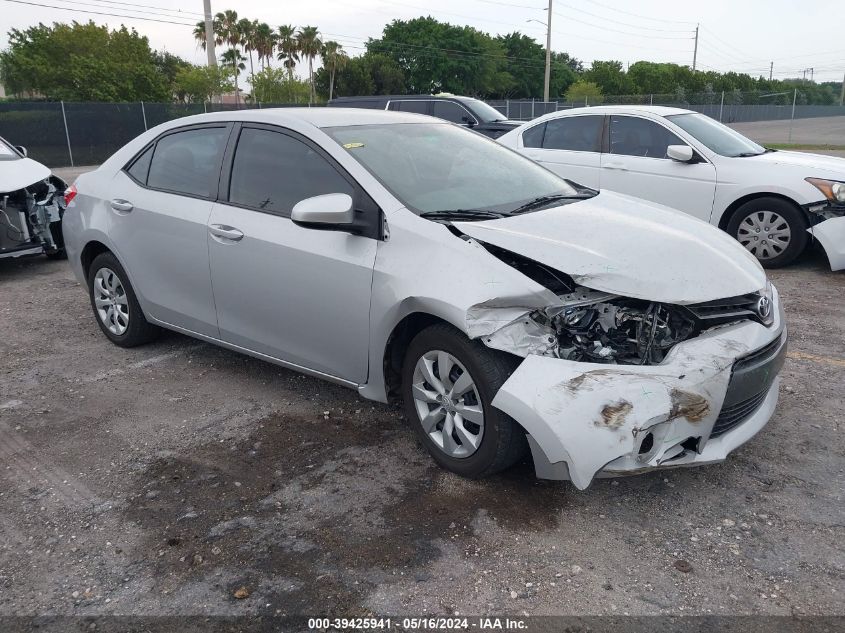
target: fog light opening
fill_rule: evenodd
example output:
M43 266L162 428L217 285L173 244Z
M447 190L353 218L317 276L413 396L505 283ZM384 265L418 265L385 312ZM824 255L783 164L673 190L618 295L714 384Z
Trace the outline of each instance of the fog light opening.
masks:
M640 445L638 453L639 455L643 455L649 453L653 449L654 445L654 437L653 433L649 432L643 439Z

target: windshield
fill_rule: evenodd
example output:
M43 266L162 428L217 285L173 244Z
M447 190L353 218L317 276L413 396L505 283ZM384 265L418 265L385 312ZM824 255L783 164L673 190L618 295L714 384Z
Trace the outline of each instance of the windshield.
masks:
M765 148L745 137L741 134L709 117L698 113L690 113L688 114L672 115L665 117L679 127L684 130L713 151L723 156L733 157L765 154Z
M563 179L528 159L483 136L450 124L426 123L407 123L324 128L325 132L342 146L409 209L418 214L452 210L476 210L508 213L541 196L576 196L580 193Z
M469 107L481 122L487 123L506 120L506 117L500 112L485 102L471 98L464 97L457 100Z
M21 157L13 147L7 143L4 139L0 138L0 160L12 160L21 159Z

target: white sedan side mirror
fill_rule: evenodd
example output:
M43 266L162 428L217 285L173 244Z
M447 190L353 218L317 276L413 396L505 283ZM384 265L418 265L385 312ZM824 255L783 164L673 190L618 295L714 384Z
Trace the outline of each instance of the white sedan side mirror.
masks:
M311 228L317 228L330 229L334 228L342 230L346 226L352 224L354 219L353 202L352 197L347 194L339 193L335 193L316 196L302 200L293 207L291 214L291 219L294 223Z
M667 156L671 159L679 162L683 162L687 163L692 161L694 154L693 149L687 145L669 145L667 148Z

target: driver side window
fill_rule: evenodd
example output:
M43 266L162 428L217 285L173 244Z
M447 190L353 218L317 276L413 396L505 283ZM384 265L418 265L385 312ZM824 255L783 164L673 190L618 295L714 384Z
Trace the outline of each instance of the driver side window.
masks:
M668 145L688 145L686 143L660 124L643 118L627 116L612 116L610 121L609 150L611 154L654 158L663 159L669 159L666 152Z

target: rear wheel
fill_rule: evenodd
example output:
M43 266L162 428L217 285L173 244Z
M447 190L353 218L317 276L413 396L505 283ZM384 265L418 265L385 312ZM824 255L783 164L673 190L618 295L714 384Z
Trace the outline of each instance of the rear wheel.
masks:
M149 323L145 318L124 269L112 253L104 252L97 256L92 262L88 272L89 294L93 311L98 324L105 335L114 343L122 347L134 347L154 340L161 331L158 327Z
M518 364L518 360L504 353L489 349L479 342L471 340L448 324L437 324L422 331L412 341L405 356L402 371L402 387L406 416L431 455L440 466L461 476L479 478L491 475L512 465L524 455L527 445L524 432L513 419L490 405L496 393Z
M777 268L791 263L805 248L807 241L807 223L801 210L795 205L783 199L771 197L753 199L739 207L730 220L727 227L727 232L736 239L767 268Z

